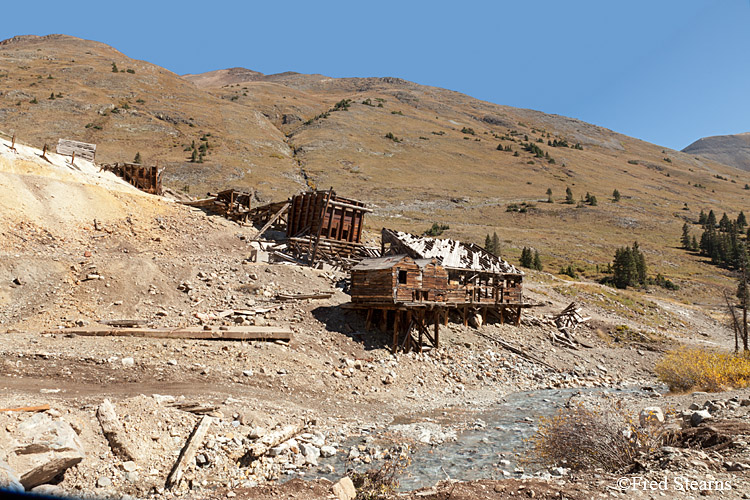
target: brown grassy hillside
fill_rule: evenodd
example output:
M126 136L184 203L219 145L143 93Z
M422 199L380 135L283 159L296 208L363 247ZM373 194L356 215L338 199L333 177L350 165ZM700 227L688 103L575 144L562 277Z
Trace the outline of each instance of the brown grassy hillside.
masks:
M145 62L132 60L103 44L58 35L41 38L25 38L0 45L0 130L17 133L28 143L54 142L61 136L99 143L101 161L130 160L138 150L147 161L157 160L168 167L167 183L178 189L188 186L192 193L229 186L257 188L263 200L279 199L307 185L324 189L333 186L340 194L366 200L377 208L368 225L377 231L382 225L420 232L436 221L451 225L445 235L481 242L486 234L497 230L505 257L516 260L523 245L538 248L548 271L573 263L588 278L602 277L595 269L611 261L615 248L638 239L653 273L661 272L684 287L672 296L681 300L716 303L717 286L729 286L728 275L677 248L682 223L696 219L700 209L713 209L734 216L744 207L749 174L721 164L657 146L573 119L489 103L455 92L391 78L332 78L292 73L265 75L240 68L182 77ZM185 146L209 133L209 153L202 164L190 163ZM598 206L561 204L568 186L578 202L587 192L598 197ZM542 148L542 158L522 149L522 141ZM610 200L614 188L623 195L619 204ZM550 147L552 141L565 142L569 147ZM48 100L51 92L62 93L64 97ZM546 203L548 187L555 203ZM513 151L497 151L500 143ZM525 211L508 211L514 204ZM113 61L121 72L112 73Z

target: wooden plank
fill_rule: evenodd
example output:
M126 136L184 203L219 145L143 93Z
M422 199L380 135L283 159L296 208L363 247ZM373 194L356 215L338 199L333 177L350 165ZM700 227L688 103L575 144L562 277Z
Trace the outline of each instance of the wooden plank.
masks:
M271 227L271 226L284 212L288 210L289 206L289 203L285 203L277 212L272 218L270 218L268 222L264 225L253 239L254 240L258 240L267 229Z
M98 323L114 327L134 327L146 325L149 322L146 320L140 320L118 319L113 320L106 320L98 321Z
M212 417L206 415L200 421L194 429L189 438L185 446L181 451L178 459L168 477L166 483L166 487L170 489L178 486L181 481L185 471L192 462L196 453L202 444L210 426L213 421Z
M94 162L97 144L92 144L71 140L63 139L59 139L57 147L57 153L62 155L75 156Z
M212 329L207 331L200 327L191 327L178 329L112 328L72 328L60 330L54 330L43 332L44 334L61 333L70 333L83 336L127 336L151 338L195 339L210 340L239 340L243 341L258 340L277 340L290 341L293 333L288 328L278 327L250 326L241 327L229 327L225 330Z
M10 408L0 408L0 412L37 412L46 411L50 409L50 404L43 404L45 405Z
M323 293L309 294L277 294L276 297L277 300L291 300L314 299L328 299L333 296L333 292L321 292Z

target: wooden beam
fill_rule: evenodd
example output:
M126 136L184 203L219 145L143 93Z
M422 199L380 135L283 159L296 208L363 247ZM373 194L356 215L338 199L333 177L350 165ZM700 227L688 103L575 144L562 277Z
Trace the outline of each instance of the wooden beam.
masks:
M279 340L290 341L293 333L288 328L252 326L244 326L242 327L229 327L225 330L205 330L200 327L191 327L178 329L114 328L98 327L88 328L73 328L58 330L51 330L43 332L44 334L63 333L70 333L83 336L126 336L150 338L220 340L242 340L246 341L257 340Z
M434 332L435 348L439 348L439 337L440 315L440 309L436 309L434 319Z
M396 310L394 314L394 322L393 331L392 348L394 353L398 345L398 341L400 324L401 311Z
M315 242L310 259L310 264L313 264L317 255L318 247L321 235L323 222L325 218L326 213L333 194L333 188L331 187L326 198L326 202L321 213L316 237ZM331 221L329 217L329 227L331 223Z
M46 411L50 409L50 404L43 404L45 405L33 406L22 407L10 408L0 408L0 412L37 412Z
M169 475L166 482L166 486L169 490L179 485L186 469L191 464L196 453L202 444L204 439L213 420L214 419L206 414L199 422L191 434L185 446L181 451L176 463Z
M258 240L267 229L271 227L271 226L289 207L289 203L286 203L274 216L270 218L268 222L263 226L252 240L253 241Z

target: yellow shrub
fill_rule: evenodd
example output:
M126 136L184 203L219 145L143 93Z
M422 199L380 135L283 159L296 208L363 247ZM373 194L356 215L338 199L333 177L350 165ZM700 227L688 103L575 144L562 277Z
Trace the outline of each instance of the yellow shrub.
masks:
M714 392L734 388L740 388L750 386L750 356L730 353L722 353L700 349L680 349L669 353L657 363L655 370L660 380L668 385L671 391L700 390Z

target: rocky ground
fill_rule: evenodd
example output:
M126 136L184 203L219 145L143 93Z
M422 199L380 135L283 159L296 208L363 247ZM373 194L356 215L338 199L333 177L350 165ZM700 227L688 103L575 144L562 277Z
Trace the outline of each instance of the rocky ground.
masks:
M348 456L353 465L377 467L417 446L427 446L439 454L440 444L465 428L472 415L513 392L538 389L598 387L655 386L653 367L663 351L683 342L730 346L729 331L709 315L687 305L655 299L643 306L631 300L609 298L607 289L558 279L544 273L532 273L525 282L526 299L540 305L526 312L520 326L493 324L465 328L455 317L441 332L441 347L418 353L391 353L389 333L366 330L363 316L340 307L349 300L343 289L346 274L337 271L249 261L250 241L256 230L152 197L76 183L77 198L64 200L68 180L39 175L30 164L11 175L0 171L0 186L16 210L3 210L0 219L0 409L50 405L47 411L0 411L0 482L20 480L27 489L82 497L329 498L332 484L323 480L278 482L289 478L342 477L346 470L332 470L327 455ZM657 462L643 467L654 478L666 470L732 482L732 495L745 494L747 394L660 397L653 389L632 397L628 410L635 415L644 407L658 405L673 423L694 403L710 412L716 432L736 439L719 451L668 447ZM602 474L592 477L551 475L543 469L537 478L508 470L511 479L445 483L403 495L413 498L583 498L631 495L612 488L617 478ZM289 327L293 332L292 342L256 342L75 336L64 329L113 319L140 319L155 327L261 325ZM557 330L549 318L576 299L591 319L574 332L581 345L575 350L552 343L549 335ZM208 426L179 482L170 488L166 482L198 423ZM353 450L346 442L349 436L388 430L389 439ZM330 294L322 299L282 300L278 294ZM533 359L509 351L495 341L501 339L532 355ZM52 216L42 201L52 196L62 205Z

